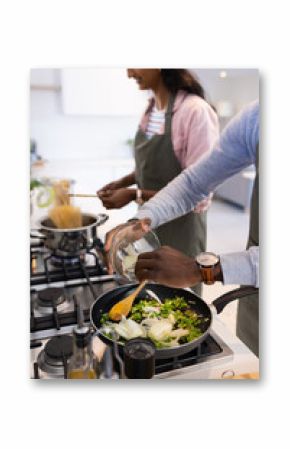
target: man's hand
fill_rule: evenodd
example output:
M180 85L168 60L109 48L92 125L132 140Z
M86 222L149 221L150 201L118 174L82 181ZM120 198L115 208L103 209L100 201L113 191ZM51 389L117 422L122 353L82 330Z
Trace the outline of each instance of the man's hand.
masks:
M118 241L119 241L125 238L129 241L133 242L139 239L150 230L151 220L146 218L141 220L133 220L129 222L120 225L114 228L107 233L105 239L105 243L104 248L106 256L108 270L109 274L113 273L111 262L109 259L109 253L111 249L113 244L113 240L117 232L118 234Z
M134 201L136 197L136 189L122 188L121 189L113 190L106 190L100 191L98 192L98 196L106 209L117 209L121 208L126 205L132 201Z
M157 250L139 255L135 268L135 274L139 281L147 280L157 282L171 287L184 288L193 286L202 282L202 279L200 271L194 259L189 257L174 249L167 246L164 246Z

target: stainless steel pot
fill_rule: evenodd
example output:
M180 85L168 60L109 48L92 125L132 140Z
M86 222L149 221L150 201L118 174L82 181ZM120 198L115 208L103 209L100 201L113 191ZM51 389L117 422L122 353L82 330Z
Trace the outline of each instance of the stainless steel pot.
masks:
M55 255L63 257L69 257L78 256L85 253L94 247L97 239L97 227L105 223L109 219L108 215L104 214L93 215L89 214L82 214L82 218L83 226L78 228L68 229L60 229L56 228L50 218L46 217L39 222L39 229L31 232L37 231L37 234L31 234L31 238L38 238L43 240L45 246L52 251Z

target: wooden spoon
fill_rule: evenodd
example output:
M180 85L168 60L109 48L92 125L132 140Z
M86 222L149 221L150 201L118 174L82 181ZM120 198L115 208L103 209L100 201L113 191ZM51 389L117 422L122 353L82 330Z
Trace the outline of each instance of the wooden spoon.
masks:
M134 292L124 299L120 301L111 308L109 312L109 318L114 321L120 321L123 315L126 317L129 313L132 307L133 303L137 296L144 287L147 281L148 280L145 280L138 286Z
M70 197L78 197L82 198L91 197L97 198L99 196L96 194L90 194L78 193L72 194L74 193L71 193L67 195Z

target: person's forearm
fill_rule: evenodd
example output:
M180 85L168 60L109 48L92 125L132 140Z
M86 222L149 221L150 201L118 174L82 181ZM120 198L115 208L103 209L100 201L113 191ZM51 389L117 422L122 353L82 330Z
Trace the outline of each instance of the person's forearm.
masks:
M216 187L233 174L239 172L241 168L239 167L235 170L231 170L227 161L223 154L216 150L207 158L197 165L191 166L185 170L152 198L144 204L137 214L137 219L150 218L152 223L153 228L157 227L163 224L187 213L195 207L197 203L207 198L210 192L214 191ZM224 171L220 166L227 167Z
M230 177L255 162L256 154L256 146L258 142L259 132L257 117L258 107L255 107L238 117L230 123L212 153L196 165L192 165L185 170L139 209L136 217L140 219L145 218L149 218L154 228L185 214L192 210L197 203L203 200L223 182Z
M121 187L128 187L136 183L135 172L134 170L133 172L125 176L118 181L119 182Z
M259 247L254 246L245 251L241 252L222 255L220 257L222 271L223 281L224 285L225 284L250 285L259 288Z

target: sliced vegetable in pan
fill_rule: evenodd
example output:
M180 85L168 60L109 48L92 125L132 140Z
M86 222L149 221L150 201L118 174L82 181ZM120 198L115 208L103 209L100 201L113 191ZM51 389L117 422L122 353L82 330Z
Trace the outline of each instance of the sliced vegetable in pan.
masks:
M184 298L179 297L165 299L163 304L154 299L143 299L134 305L127 319L124 316L121 321L117 323L110 321L108 314L103 314L101 320L102 327L101 330L107 337L111 338L113 332L118 335L120 342L139 337L146 337L151 339L157 348L162 348L178 346L191 341L201 336L203 332L200 329L200 324L205 322L206 318L200 316L191 310Z

